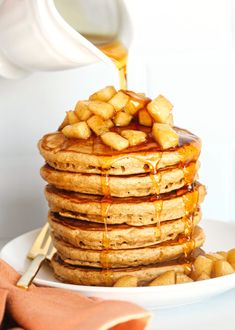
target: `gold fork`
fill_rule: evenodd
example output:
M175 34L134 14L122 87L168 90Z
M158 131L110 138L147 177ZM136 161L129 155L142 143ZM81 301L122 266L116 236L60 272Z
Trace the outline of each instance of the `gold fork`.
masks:
M45 259L49 259L50 260L54 254L56 250L53 246L52 241L50 234L50 230L49 225L47 222L42 228L40 232L36 238L30 250L27 255L28 258L32 260L31 264L25 272L18 281L16 285L21 288L28 289L29 286L35 277L40 268L40 267Z

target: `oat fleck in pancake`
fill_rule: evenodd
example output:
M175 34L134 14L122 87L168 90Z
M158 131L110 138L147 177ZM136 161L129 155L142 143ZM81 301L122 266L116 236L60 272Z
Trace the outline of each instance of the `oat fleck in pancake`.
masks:
M124 90L116 91L114 87L109 86L91 95L88 100L78 102L73 110L67 112L64 120L57 132L46 134L38 143L39 151L47 163L41 168L41 176L48 184L45 189L45 195L50 209L48 219L57 253L51 261L56 277L63 281L76 284L112 286L123 275L137 275L138 285L146 285L160 274L170 270L188 275L192 256L202 245L205 239L203 231L198 225L201 218L200 206L206 194L205 187L198 182L199 157L201 149L201 141L197 136L184 129L173 126L172 103L161 95L152 100L142 94Z

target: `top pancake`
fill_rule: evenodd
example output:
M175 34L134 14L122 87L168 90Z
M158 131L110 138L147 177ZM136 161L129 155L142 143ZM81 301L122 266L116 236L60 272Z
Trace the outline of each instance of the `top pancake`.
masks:
M201 148L201 142L199 138L186 130L178 128L174 128L180 137L178 146L163 151L151 135L151 128L133 124L123 129L137 129L147 133L147 141L137 146L130 147L120 152L112 149L101 142L100 138L93 135L88 140L66 138L61 132L57 132L45 135L39 142L38 146L41 154L49 165L59 170L65 171L96 174L100 174L106 171L111 175L123 175L140 174L179 164L187 164L198 159ZM120 132L122 128L115 127L113 130Z

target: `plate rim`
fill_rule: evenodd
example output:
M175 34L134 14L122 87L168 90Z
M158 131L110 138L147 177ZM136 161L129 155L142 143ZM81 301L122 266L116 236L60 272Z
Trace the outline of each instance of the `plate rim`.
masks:
M207 284L211 286L217 285L221 282L224 282L224 278L229 279L235 278L235 273L226 275L220 277L208 279L203 281L196 281L188 283L183 283L176 285L155 286L127 287L113 287L95 286L91 286L79 285L61 282L57 282L49 280L42 279L35 277L33 283L38 285L51 286L58 288L69 289L76 288L75 292L76 291L82 291L80 292L89 291L94 291L94 290L98 293L117 293L117 292L125 294L126 293L137 293L158 291L160 292L166 290L166 287L173 292L181 291L183 284L184 288L188 286L190 288L191 286L200 288L200 286L204 286ZM4 250L15 241L22 238L27 235L31 235L39 231L41 229L39 228L29 231L24 233L12 239L4 245L0 251L0 258L7 262L4 257ZM216 223L223 224L234 227L235 231L235 222L231 221L226 221L207 219L202 219L203 222L207 221ZM227 280L228 284L231 282Z

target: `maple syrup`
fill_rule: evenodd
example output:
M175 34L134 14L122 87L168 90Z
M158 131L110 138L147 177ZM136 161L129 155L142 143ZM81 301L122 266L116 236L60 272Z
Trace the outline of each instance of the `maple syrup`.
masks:
M161 179L162 177L160 171L158 175L158 173L157 169L158 165L161 160L162 156L162 152L159 157L146 163L150 170L149 174L152 181L152 185L154 189L155 187L156 192L155 196L156 200L152 202L155 210L155 217L157 218L156 233L156 237L158 237L158 233L160 232L160 239L162 239L161 220L161 216L163 204L163 200L158 200L158 196L160 195L161 183Z
M188 256L194 248L195 247L195 243L192 237L194 227L193 222L193 214L198 204L199 194L197 190L194 190L189 193L182 196L182 198L185 210L185 214L182 219L183 219L184 223L184 230L183 237L180 238L182 242L184 245L184 252L186 259Z
M91 42L100 50L107 56L112 60L119 72L120 89L126 90L127 88L127 76L126 78L127 70L127 63L128 55L127 50L123 43L119 40L113 39L110 40L110 36L99 35L91 34L83 34L83 36Z
M100 260L101 266L108 269L109 268L108 251L109 253L110 243L109 235L108 233L107 216L110 205L111 204L109 200L108 200L104 197L101 201L100 206L101 204L101 217L102 221L104 224L104 228L102 242L103 249L100 256Z
M120 88L121 89L126 90L127 88L127 81L126 77L127 71L127 60L128 56L127 51L125 47L122 42L118 40L115 40L111 42L98 45L97 46L101 51L113 61L119 72Z

